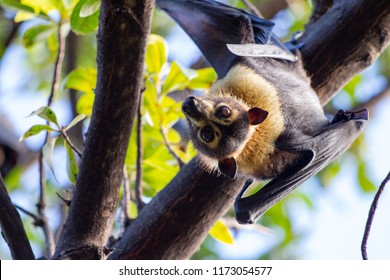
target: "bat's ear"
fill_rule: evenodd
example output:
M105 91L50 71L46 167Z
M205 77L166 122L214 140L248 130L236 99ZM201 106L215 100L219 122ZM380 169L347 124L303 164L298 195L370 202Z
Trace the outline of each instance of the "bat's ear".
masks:
M268 112L264 110L257 107L255 107L248 110L248 114L249 120L251 125L257 125L261 123L265 120L268 115Z
M231 158L227 158L219 161L218 164L219 169L223 174L232 179L234 179L236 174L237 167L235 159L232 156Z

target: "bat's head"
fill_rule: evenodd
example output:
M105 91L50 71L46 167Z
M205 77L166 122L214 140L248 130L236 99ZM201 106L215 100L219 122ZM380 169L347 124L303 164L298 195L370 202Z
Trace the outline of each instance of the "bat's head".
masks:
M268 112L256 107L250 108L242 102L237 99L228 96L220 97L215 96L199 97L190 96L183 102L182 109L188 121L190 137L196 149L205 156L209 158L218 160L218 164L220 171L231 178L235 178L236 168L235 157L241 152L245 145L252 135L254 130L253 127L264 121L268 114Z

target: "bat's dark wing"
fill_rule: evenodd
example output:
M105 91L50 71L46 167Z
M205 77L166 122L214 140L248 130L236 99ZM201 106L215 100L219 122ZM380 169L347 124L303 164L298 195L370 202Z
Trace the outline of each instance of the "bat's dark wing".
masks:
M235 63L238 57L229 51L226 44L266 44L270 43L278 45L282 45L278 39L272 35L272 30L274 23L257 17L243 10L234 8L221 3L209 0L156 0L157 6L168 13L183 29L197 45L210 64L216 71L219 78L223 78L229 70Z
M253 223L266 211L276 203L282 199L305 181L316 174L327 165L341 154L348 149L351 144L362 131L368 116L368 111L365 109L358 112L349 112L341 111L335 118L332 123L316 136L305 139L292 139L295 143L286 141L275 145L280 149L299 153L301 157L298 164L272 180L256 193L251 196L242 198L243 194L251 182L248 182L237 198L235 204L236 218L238 222L244 224ZM300 143L294 144L299 141Z

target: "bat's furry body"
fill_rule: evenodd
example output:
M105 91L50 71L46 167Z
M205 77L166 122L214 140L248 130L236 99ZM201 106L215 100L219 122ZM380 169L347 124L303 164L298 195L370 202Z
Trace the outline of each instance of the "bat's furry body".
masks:
M199 47L219 76L219 80L215 83L206 97L196 98L191 96L183 104L183 110L187 117L190 128L191 138L199 152L200 161L208 170L218 168L222 173L230 177L242 176L255 179L272 179L268 184L254 195L242 198L242 194L250 184L250 179L236 201L236 218L241 223L252 223L265 211L310 177L314 175L339 155L344 152L361 132L368 117L367 109L357 112L340 111L330 123L326 117L316 94L310 85L310 81L305 72L298 54L298 60L294 62L273 58L236 56L227 49L226 44L270 44L278 47L282 52L290 52L272 33L273 23L258 18L245 12L211 0L156 0L159 7L165 11L186 31Z

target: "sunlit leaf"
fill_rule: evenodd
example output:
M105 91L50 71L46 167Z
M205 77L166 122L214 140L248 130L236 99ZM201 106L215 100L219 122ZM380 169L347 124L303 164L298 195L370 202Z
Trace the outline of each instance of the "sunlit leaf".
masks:
M48 125L34 125L29 129L20 137L19 141L21 141L25 139L38 134L43 131L58 131L52 128Z
M35 116L36 115L48 121L57 125L57 127L59 127L56 115L49 107L45 106L44 106L33 112L27 117Z
M58 50L59 44L58 40L58 36L57 32L52 32L49 36L47 42L48 49L52 52L56 52L54 51Z
M202 69L196 70L197 75L195 78L191 79L188 85L189 89L200 89L209 88L213 84L217 77L217 75L214 69L212 68L206 68Z
M367 170L366 164L363 160L359 160L358 171L358 180L361 187L364 192L371 192L376 190L376 187L369 178L367 174L368 173Z
M39 14L41 12L48 13L53 10L56 9L60 10L62 7L62 1L39 0L21 0L20 3L30 7L33 9L35 14Z
M81 10L88 0L81 0L78 3L74 8L70 19L71 27L72 31L73 31L78 34L85 34L93 32L97 30L98 26L98 20L100 12L100 8L94 13L90 15L85 17L81 17L80 14Z
M62 88L65 89L72 89L88 93L92 93L96 86L97 72L96 68L87 68L81 67L74 70L67 75L64 80L62 84Z
M66 154L67 156L66 166L67 174L69 179L72 184L75 184L76 182L77 177L78 173L78 166L76 157L75 152L65 141Z
M9 9L17 11L17 18L14 20L17 22L29 19L37 14L37 16L38 16L46 20L51 20L51 18L46 13L39 9L38 9L34 3L33 4L34 7L28 6L30 5L23 4L23 2L19 0L1 0L1 5ZM37 10L38 14L36 12Z
M54 170L54 167L52 159L53 154L56 141L57 141L58 137L51 137L50 139L49 137L45 145L43 146L42 151L43 156L50 169L53 174L54 178L58 181L56 178Z
M25 47L31 47L40 42L48 40L49 36L53 34L54 33L55 35L55 26L51 24L50 25L42 24L38 24L40 25L35 25L26 30L26 31L23 35L23 43Z
M77 116L63 129L66 131L68 130L86 118L86 115L85 114L81 114Z
M213 226L210 230L209 232L212 237L221 242L228 244L233 244L234 242L234 240L230 232L228 227L220 220L218 220Z
M147 70L150 73L159 73L162 67L167 61L167 46L165 41L163 37L159 36L160 35L151 34L148 39L146 51L145 59Z
M189 84L190 80L196 77L197 75L195 71L193 70L182 67L177 63L172 61L170 71L164 83L162 88L162 92L163 94L171 92L177 90L182 90L186 88Z
M36 17L37 16L33 13L22 11L18 11L15 16L14 19L15 22L18 23L29 20Z
M93 93L85 93L78 99L76 107L77 111L79 114L83 114L87 116L91 116L92 112L93 105L95 96Z
M100 0L86 0L80 11L80 17L87 17L92 15L97 12L100 8Z

